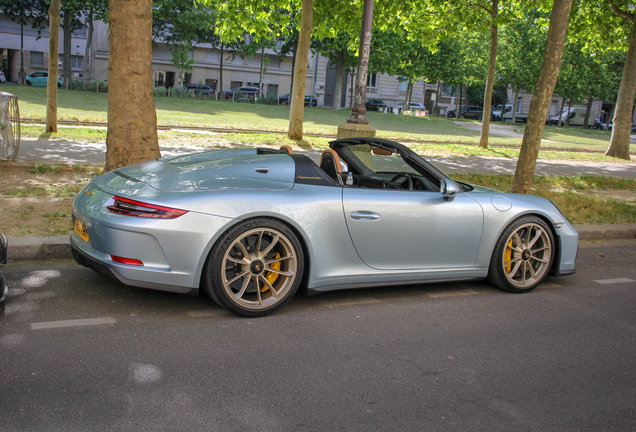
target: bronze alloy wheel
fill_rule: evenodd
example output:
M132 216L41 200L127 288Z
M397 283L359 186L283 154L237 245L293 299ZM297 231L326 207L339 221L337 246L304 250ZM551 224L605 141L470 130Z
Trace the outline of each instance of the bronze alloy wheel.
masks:
M213 291L210 296L223 307L245 316L258 316L271 312L286 303L295 293L302 279L303 263L302 249L294 233L285 225L277 221L265 219L249 221L230 231L212 251L213 262L211 272L211 287L204 289Z
M501 236L493 253L488 279L496 286L510 292L527 292L537 287L547 275L551 266L554 252L553 247L554 242L552 233L544 221L537 217L527 216L518 219L509 226Z

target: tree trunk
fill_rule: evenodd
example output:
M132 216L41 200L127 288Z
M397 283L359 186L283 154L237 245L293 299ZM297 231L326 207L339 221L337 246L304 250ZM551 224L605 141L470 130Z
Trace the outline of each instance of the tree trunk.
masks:
M351 80L350 99L350 108L353 107L354 99L354 93L356 85L357 78L355 70L351 70Z
M344 70L344 51L341 50L337 52L337 59L335 80L334 93L334 97L332 105L332 109L337 110L341 109L342 90L342 85Z
M498 33L498 26L494 22L498 14L498 0L492 0L491 18L493 22L490 27L491 29L491 42L489 63L488 74L484 98L481 133L480 140L480 147L484 148L488 148L489 128L491 119L492 107L492 98L496 65Z
M459 95L460 93L459 102L459 108L457 112L456 110L456 118L459 118L462 111L463 99L464 98L463 91L464 90L463 83L460 84L460 88Z
M64 35L63 40L63 46L64 50L63 55L63 85L67 90L71 79L71 61L72 39L72 30L71 26L72 22L73 11L65 10L64 12L63 31Z
M568 114L566 117L565 122L564 120L565 127L570 127L570 119L572 110L571 107L572 100L570 99L569 98L568 105Z
M49 27L50 31L49 40L49 58L47 88L47 114L46 133L57 133L57 104L58 82L58 62L59 40L60 16L60 8L61 0L51 0L49 11Z
M152 0L110 0L109 25L108 123L106 164L105 171L109 171L119 167L160 157L157 135L157 124L153 93L152 58Z
M573 0L554 0L543 63L539 79L534 91L524 135L512 187L512 192L530 194L532 183L546 118L552 96L560 71L564 48L564 43Z
M590 117L592 104L593 104L593 100L592 97L589 97L585 116L584 121L583 127L584 129L588 129L590 127L589 124Z
M609 128L609 124L613 122L614 118L615 111L616 105L616 100L614 100L610 111L608 116L606 120L606 125L605 130L608 130Z
M402 113L403 113L408 110L410 110L411 92L412 88L412 81L409 79L406 92L404 101L403 102L403 106Z
M516 122L516 113L517 115L516 109L518 98L519 91L517 90L515 93L515 97L513 102L512 105L512 121L514 125ZM505 121L505 105L502 111L502 121Z
M439 79L437 82L437 89L436 94L435 103L433 107L433 113L430 114L435 117L439 117L439 102L441 91L441 82Z
M260 71L259 72L259 82L260 96L264 98L263 87L263 79L264 59L264 55L265 47L263 44L261 51Z
M87 38L84 58L83 83L83 87L85 91L89 89L88 88L90 83L91 65L91 60L92 52L91 48L92 42L92 36L94 29L93 16L94 12L92 8L89 11L87 18Z
M632 118L633 116L634 98L636 93L636 18L632 24L632 32L630 38L629 46L625 63L620 87L615 110L615 114L609 147L604 155L608 156L630 160L630 151L629 153Z
M221 44L220 59L219 84L216 93L216 98L218 101L219 97L219 96L223 99L224 95L223 90L223 77L224 47L224 43Z
M455 99L455 108L454 106L455 111L455 115L457 118L457 114L459 111L458 112L460 102L461 86L462 85L460 82L460 86L457 90L457 95ZM425 82L424 88L426 88L426 84Z
M294 42L293 48L292 61L291 77L290 88L290 98L293 91L293 86L295 73L295 69L297 57L298 45L298 40L297 38Z
M563 98L562 101L561 109L559 113L558 124L557 122L557 127L562 127L564 122L563 119L563 113L565 105L566 100L567 99Z
M290 119L288 137L293 140L301 140L303 136L303 125L304 99L306 84L307 63L311 39L313 12L313 0L303 0L302 5L300 31L298 42L297 52L295 52L295 68L293 78L293 89L290 98Z

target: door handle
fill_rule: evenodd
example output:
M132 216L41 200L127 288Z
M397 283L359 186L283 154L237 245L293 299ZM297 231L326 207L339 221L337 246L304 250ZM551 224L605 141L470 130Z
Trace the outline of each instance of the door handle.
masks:
M350 213L351 219L363 221L369 221L378 220L382 217L378 214L373 212L365 211L355 211Z

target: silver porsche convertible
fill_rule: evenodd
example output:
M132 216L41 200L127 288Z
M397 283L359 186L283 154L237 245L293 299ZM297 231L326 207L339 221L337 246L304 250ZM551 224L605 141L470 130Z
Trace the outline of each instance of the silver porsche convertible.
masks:
M132 286L195 294L202 288L217 304L241 316L261 316L282 307L299 289L311 293L337 289L487 278L495 287L517 293L532 291L547 276L574 274L579 235L553 203L541 197L504 193L452 180L404 145L383 139L355 138L332 141L318 161L287 148L222 150L158 159L118 169L93 179L74 199L71 244L77 262Z

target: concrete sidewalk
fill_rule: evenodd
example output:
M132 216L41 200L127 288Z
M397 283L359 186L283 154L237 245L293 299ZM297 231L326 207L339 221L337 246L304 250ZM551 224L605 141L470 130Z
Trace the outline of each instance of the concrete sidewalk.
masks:
M16 162L22 166L34 165L39 163L52 164L104 164L106 149L105 144L54 141L22 140ZM56 236L54 237L9 237L8 258L13 261L42 259L71 258L69 236ZM636 179L636 166L632 164L591 164L552 162L538 162L536 169L536 175L593 175ZM474 158L426 158L445 173L515 174L516 160ZM631 225L575 225L581 240L628 239L636 239L636 224ZM161 146L162 157L211 150L206 148ZM307 154L313 159L318 160L320 156L318 152Z

